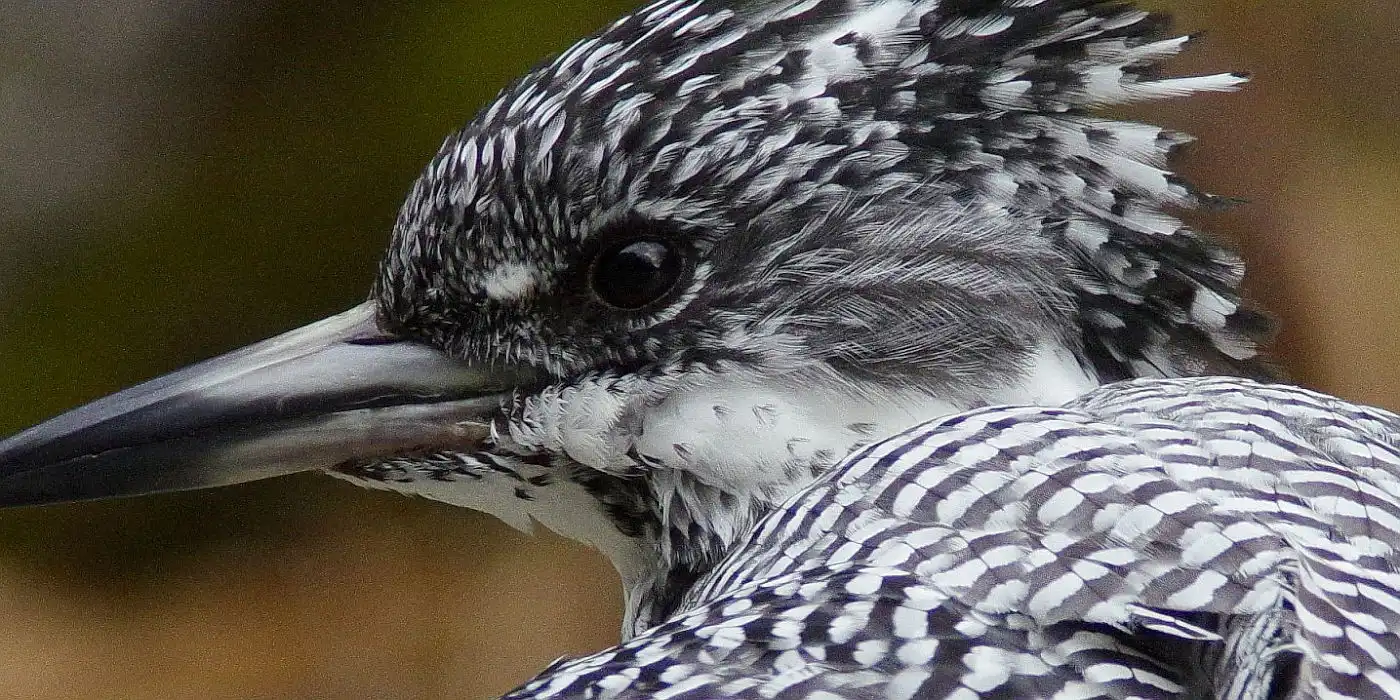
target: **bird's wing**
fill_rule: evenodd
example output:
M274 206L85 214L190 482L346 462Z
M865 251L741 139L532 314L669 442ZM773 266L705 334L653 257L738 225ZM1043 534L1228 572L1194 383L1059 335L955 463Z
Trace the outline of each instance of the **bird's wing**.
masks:
M753 536L695 588L674 618L614 649L558 664L510 697L861 697L920 698L1047 697L1293 697L1400 697L1396 655L1400 642L1400 416L1296 388L1223 378L1130 381L1103 388L1063 408L993 407L934 421L864 449L760 523Z

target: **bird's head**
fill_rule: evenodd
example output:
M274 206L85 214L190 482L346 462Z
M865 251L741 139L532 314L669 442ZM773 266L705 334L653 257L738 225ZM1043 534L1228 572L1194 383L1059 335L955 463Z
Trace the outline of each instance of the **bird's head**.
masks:
M1184 138L1156 127L1094 117L1092 107L1238 86L1238 75L1157 79L1150 69L1186 42L1161 35L1161 18L1111 2L847 0L663 0L632 13L524 77L446 143L418 179L401 212L370 301L336 317L95 402L0 443L0 502L25 504L202 487L316 468L362 483L482 509L521 526L533 519L604 549L638 594L632 608L645 621L746 531L753 520L859 445L926 419L989 402L1059 403L1102 381L1136 376L1253 372L1260 317L1240 304L1238 260L1163 211L1204 199L1165 169L1166 155Z

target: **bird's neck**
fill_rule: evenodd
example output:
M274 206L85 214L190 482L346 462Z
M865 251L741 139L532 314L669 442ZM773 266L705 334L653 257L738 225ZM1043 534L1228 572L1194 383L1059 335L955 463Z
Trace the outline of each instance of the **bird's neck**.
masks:
M747 377L730 373L694 383L666 398L651 414L634 448L642 455L666 455L667 461L645 477L659 521L652 556L614 560L627 588L627 623L623 631L629 634L647 628L684 607L688 592L734 548L750 536L758 522L860 447L930 420L986 404L1061 405L1099 384L1070 351L1058 345L1047 345L1034 352L1023 373L974 397L949 398L949 392L862 385L851 381L802 383L782 380L756 372Z

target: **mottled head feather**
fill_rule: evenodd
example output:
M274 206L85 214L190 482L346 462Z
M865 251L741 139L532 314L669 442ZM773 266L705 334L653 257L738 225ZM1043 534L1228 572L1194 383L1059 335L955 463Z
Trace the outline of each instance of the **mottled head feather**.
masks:
M1242 307L1238 287L1242 271L1235 255L1184 226L1163 208L1191 206L1204 199L1166 169L1166 155L1186 137L1152 126L1091 116L1093 107L1236 88L1244 79L1234 74L1158 79L1154 64L1179 52L1187 39L1163 36L1163 17L1111 2L1026 1L792 0L742 3L678 0L656 3L628 15L522 78L443 146L405 204L379 286L386 317L465 352L550 362L562 374L610 363L656 359L631 336L659 319L637 319L610 333L589 332L616 320L564 308L578 322L563 322L548 312L498 317L492 310L567 295L589 241L621 230L656 227L693 240L701 255L723 255L731 238L802 249L833 243L793 240L820 218L849 229L838 217L878 209L915 223L899 206L933 207L944 225L894 232L907 257L918 257L922 247L992 249L980 234L1015 226L1036 251L1022 261L1058 266L1039 294L1069 296L1085 359L1106 379L1219 371L1256 373L1254 340L1264 329L1257 314ZM504 278L516 286L504 305L490 293ZM881 354L871 347L833 352L851 358ZM565 349L583 334L599 351ZM740 285L763 271L752 267L730 276ZM835 241L855 257L860 241ZM900 261L882 241L882 263ZM933 348L956 356L959 343ZM481 348L457 337L468 330ZM868 298L851 301L857 315ZM955 210L967 219L950 227Z
M1159 127L1095 116L1100 107L1239 87L1239 74L1160 79L1156 64L1180 52L1188 38L1167 36L1162 16L1099 0L662 0L626 16L520 79L443 145L404 203L375 292L383 325L469 360L528 364L550 375L544 387L523 392L501 413L493 449L524 458L544 454L596 470L589 494L613 490L652 509L639 532L659 532L660 582L649 595L653 612L725 551L762 513L859 444L926 418L992 401L1060 403L1095 383L1131 377L1266 373L1255 349L1268 324L1240 298L1241 263L1230 251L1179 222L1169 211L1211 201L1167 170L1168 155L1187 138ZM636 235L671 240L689 261L679 292L645 309L620 312L591 295L587 275L599 249Z

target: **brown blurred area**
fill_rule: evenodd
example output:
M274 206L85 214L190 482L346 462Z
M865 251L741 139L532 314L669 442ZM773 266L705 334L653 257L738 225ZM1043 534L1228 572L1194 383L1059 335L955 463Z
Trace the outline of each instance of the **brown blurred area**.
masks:
M401 195L438 143L516 74L633 5L623 0L533 3L461 0L375 6L340 1L102 0L70 4L5 0L0 10L0 309L0 434L7 434L91 398L346 307L362 299ZM620 592L601 557L545 533L529 538L484 517L423 501L357 490L325 477L303 476L210 492L0 513L0 698L474 698L504 692L556 657L601 648L617 638ZM1295 380L1352 398L1400 410L1400 309L1400 50L1400 6L1392 0L1286 2L1181 0L1148 3L1175 12L1181 30L1208 32L1176 71L1249 70L1255 81L1244 93L1200 97L1131 111L1198 135L1180 165L1199 186L1249 202L1229 211L1192 214L1193 223L1239 245L1251 265L1251 291L1283 321L1275 355Z

